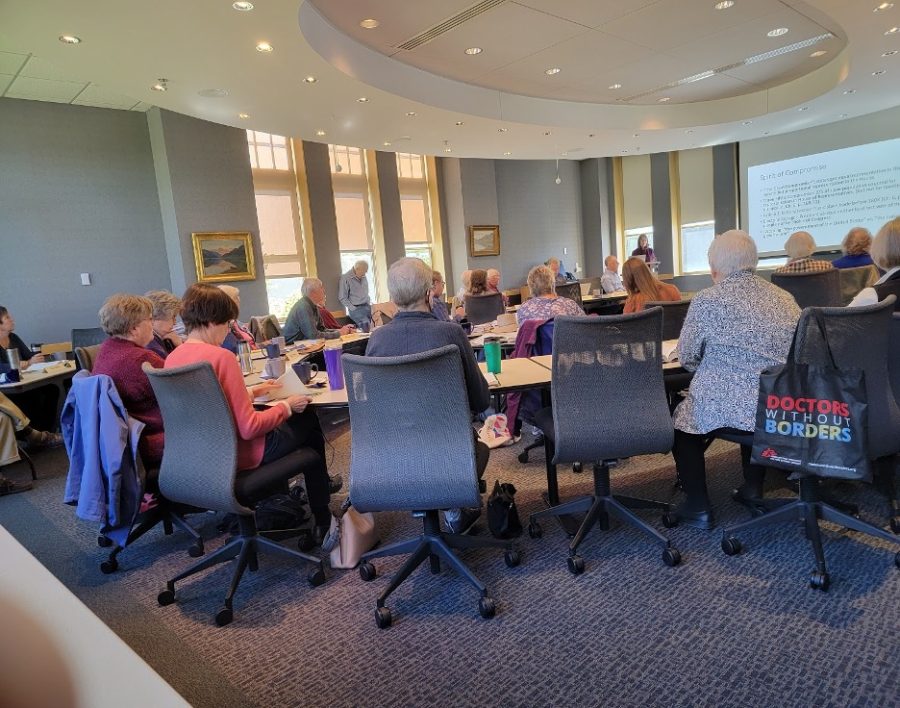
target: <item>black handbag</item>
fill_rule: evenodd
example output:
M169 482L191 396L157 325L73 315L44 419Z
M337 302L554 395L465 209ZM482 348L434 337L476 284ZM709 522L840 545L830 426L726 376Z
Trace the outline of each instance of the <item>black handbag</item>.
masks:
M522 532L522 528L514 498L516 490L513 484L496 481L487 503L487 515L489 528L493 536L500 539L507 539L519 536Z
M867 446L867 399L864 371L858 368L838 368L828 342L821 313L815 310L813 315L828 355L828 363L821 365L800 364L795 359L796 334L784 366L770 368L761 373L756 423L752 453L752 463L828 478L853 479L867 479L871 477Z

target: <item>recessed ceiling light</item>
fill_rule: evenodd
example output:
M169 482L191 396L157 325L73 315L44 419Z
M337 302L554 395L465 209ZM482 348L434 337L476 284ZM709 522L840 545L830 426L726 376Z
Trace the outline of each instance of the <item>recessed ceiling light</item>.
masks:
M156 83L151 86L151 90L159 92L165 92L167 89L167 79L160 78Z
M895 3L887 2L883 2L877 6L872 10L876 13L878 12L887 10L893 7Z
M545 70L544 73L549 76L555 75L561 72L561 68L557 67L552 67Z
M361 103L365 103L369 102L369 99L366 97L359 97L357 100L357 102Z
M624 149L621 151L623 154L628 152L628 150L626 149Z
M622 88L622 84L618 83L614 83L609 86L608 87L609 90L617 90Z
M78 44L82 41L79 37L72 35L62 35L58 38L61 43L73 45Z
M746 120L748 121L743 121L742 124L744 126L748 126L752 125L752 121L750 120Z
M843 95L851 95L856 93L856 89L848 89L843 91Z
M254 10L254 5L250 2L245 1L241 0L242 1L233 2L232 6L235 10L243 12L248 12Z
M274 47L270 43L265 41L260 41L256 46L256 50L262 53L269 53L273 51Z
M803 106L799 108L798 109L799 112L803 112L809 110L809 107L807 106Z
M552 135L552 131L550 131L548 130L543 133L544 136L550 136Z
M595 133L591 133L587 135L589 138L593 138L595 137Z
M887 57L895 55L898 53L898 50L892 50L882 53L882 57Z
M383 146L387 147L391 146L392 143L389 141L384 141L383 144Z
M769 135L769 131L764 131L763 134L765 136Z
M324 137L326 134L325 130L319 129L316 132L316 136L320 137Z
M812 58L817 58L823 56L828 52L824 50L818 50L810 54L811 59Z
M636 138L640 136L640 133L633 133L633 137Z
M373 29L379 27L379 21L373 18L369 18L362 20L359 24L362 28L367 29Z
M408 117L413 117L417 116L417 113L414 111L409 111L404 114Z
M238 116L241 119L247 119L249 118L249 114L245 113L239 113Z
M695 131L692 129L687 129L686 131L685 129L685 134L691 134Z
M229 93L227 89L219 88L211 88L207 89L204 89L197 92L199 96L206 98L223 98L228 97Z
M512 153L509 151L503 152L504 156L510 156Z
M788 33L789 29L784 27L780 27L767 32L767 37L774 38L782 36Z
M671 97L662 97L658 99L658 102L664 103L665 102L669 102L671 99Z
M464 125L464 121L456 121L455 124L457 126L462 126Z
M313 84L317 82L318 80L315 76L309 75L303 79L303 83Z
M445 147L447 148L444 148L444 152L449 153L453 152L451 151L453 150L449 147Z
M465 54L472 56L473 55L478 55L484 50L480 47L470 47L465 50Z
M502 127L497 129L499 133L504 133L508 132L508 128Z
M842 119L844 119L848 117L848 114L844 113L843 113L838 116Z
M714 9L719 10L723 10L728 9L734 6L734 0L722 0L714 5Z
M884 32L885 35L892 35L897 33L900 32L900 27L895 26Z
M873 71L872 74L874 76L880 76L886 73L886 69L878 69L880 70Z

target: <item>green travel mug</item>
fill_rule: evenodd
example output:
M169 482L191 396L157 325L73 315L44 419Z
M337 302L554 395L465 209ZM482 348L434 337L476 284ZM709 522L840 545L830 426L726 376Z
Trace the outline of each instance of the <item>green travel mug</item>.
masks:
M490 337L484 339L484 349L488 372L494 374L499 374L501 371L501 347L499 338Z

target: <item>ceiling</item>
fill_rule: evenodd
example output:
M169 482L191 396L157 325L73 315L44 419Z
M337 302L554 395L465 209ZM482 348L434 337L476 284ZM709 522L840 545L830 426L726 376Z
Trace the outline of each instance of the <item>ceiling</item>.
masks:
M900 32L884 34L900 24L900 4L876 11L877 0L736 0L730 9L715 10L716 0L480 0L253 0L253 11L236 11L231 0L159 0L152 2L43 0L39 3L5 3L0 9L0 91L2 96L137 110L153 105L221 123L312 140L429 154L517 159L582 158L690 148L783 133L900 105L900 45ZM76 35L83 41L71 46L58 41L62 34ZM379 20L376 29L363 29L358 23L367 17ZM151 90L161 77L167 79L165 93ZM766 34L779 26L790 31L773 39ZM256 51L262 40L272 44L273 52ZM480 47L481 54L465 55L467 47Z

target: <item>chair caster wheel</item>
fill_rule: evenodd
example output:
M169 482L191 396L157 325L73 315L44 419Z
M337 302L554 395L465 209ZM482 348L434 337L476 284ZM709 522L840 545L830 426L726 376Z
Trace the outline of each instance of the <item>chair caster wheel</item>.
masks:
M188 552L190 557L195 558L202 556L205 552L203 544L198 542L193 544L188 548Z
M674 528L678 526L679 520L676 514L667 512L662 515L661 520L664 527L668 529Z
M323 569L320 567L310 571L307 577L307 581L311 587L316 587L321 585L325 583L326 579Z
M680 552L675 548L670 546L665 548L662 555L663 562L669 567L674 567L680 564L682 558Z
M157 600L159 605L164 607L173 604L175 601L175 594L173 590L166 589L158 594Z
M483 494L487 492L487 482L483 479L479 479L478 482L479 494Z
M479 604L479 612L482 618L486 619L490 619L494 617L496 613L496 603L492 598L485 596L480 599Z
M215 617L215 621L217 626L222 627L227 625L232 622L233 618L233 613L231 609L227 608L224 608L218 612Z
M533 539L537 539L542 537L542 528L539 523L535 521L531 521L528 526L528 531L529 537Z
M890 524L889 525L892 532L896 534L900 535L900 516L892 516L890 520Z
M567 565L569 572L576 576L581 574L585 571L585 566L583 558L576 555L567 557Z
M513 549L505 552L504 556L504 560L506 565L511 568L515 567L519 565L521 561L520 553L517 550Z
M377 576L376 568L371 562L364 562L359 565L359 573L362 580L368 582L374 580Z
M107 537L102 535L98 535L97 542L98 546L104 548L113 546L113 541Z
M528 462L529 456L528 452L521 452L517 457L518 461L523 464Z
M117 560L113 559L109 559L100 563L100 569L102 573L108 575L114 573L118 568L118 564Z
M315 541L311 533L304 533L299 536L297 544L298 549L302 552L307 552L312 551L315 546Z
M375 616L376 624L379 629L385 629L391 626L392 622L392 617L389 608L385 607L378 607L375 611Z
M721 544L721 548L725 554L731 556L736 555L742 551L742 543L736 538L733 537L723 538Z
M897 568L900 569L900 553L899 551L896 555L895 553L894 561Z
M573 473L579 474L583 472L583 464L580 462L575 462L577 463L573 463L572 468Z
M810 588L820 590L825 592L829 589L830 583L830 578L827 572L814 571L810 574L809 583Z

